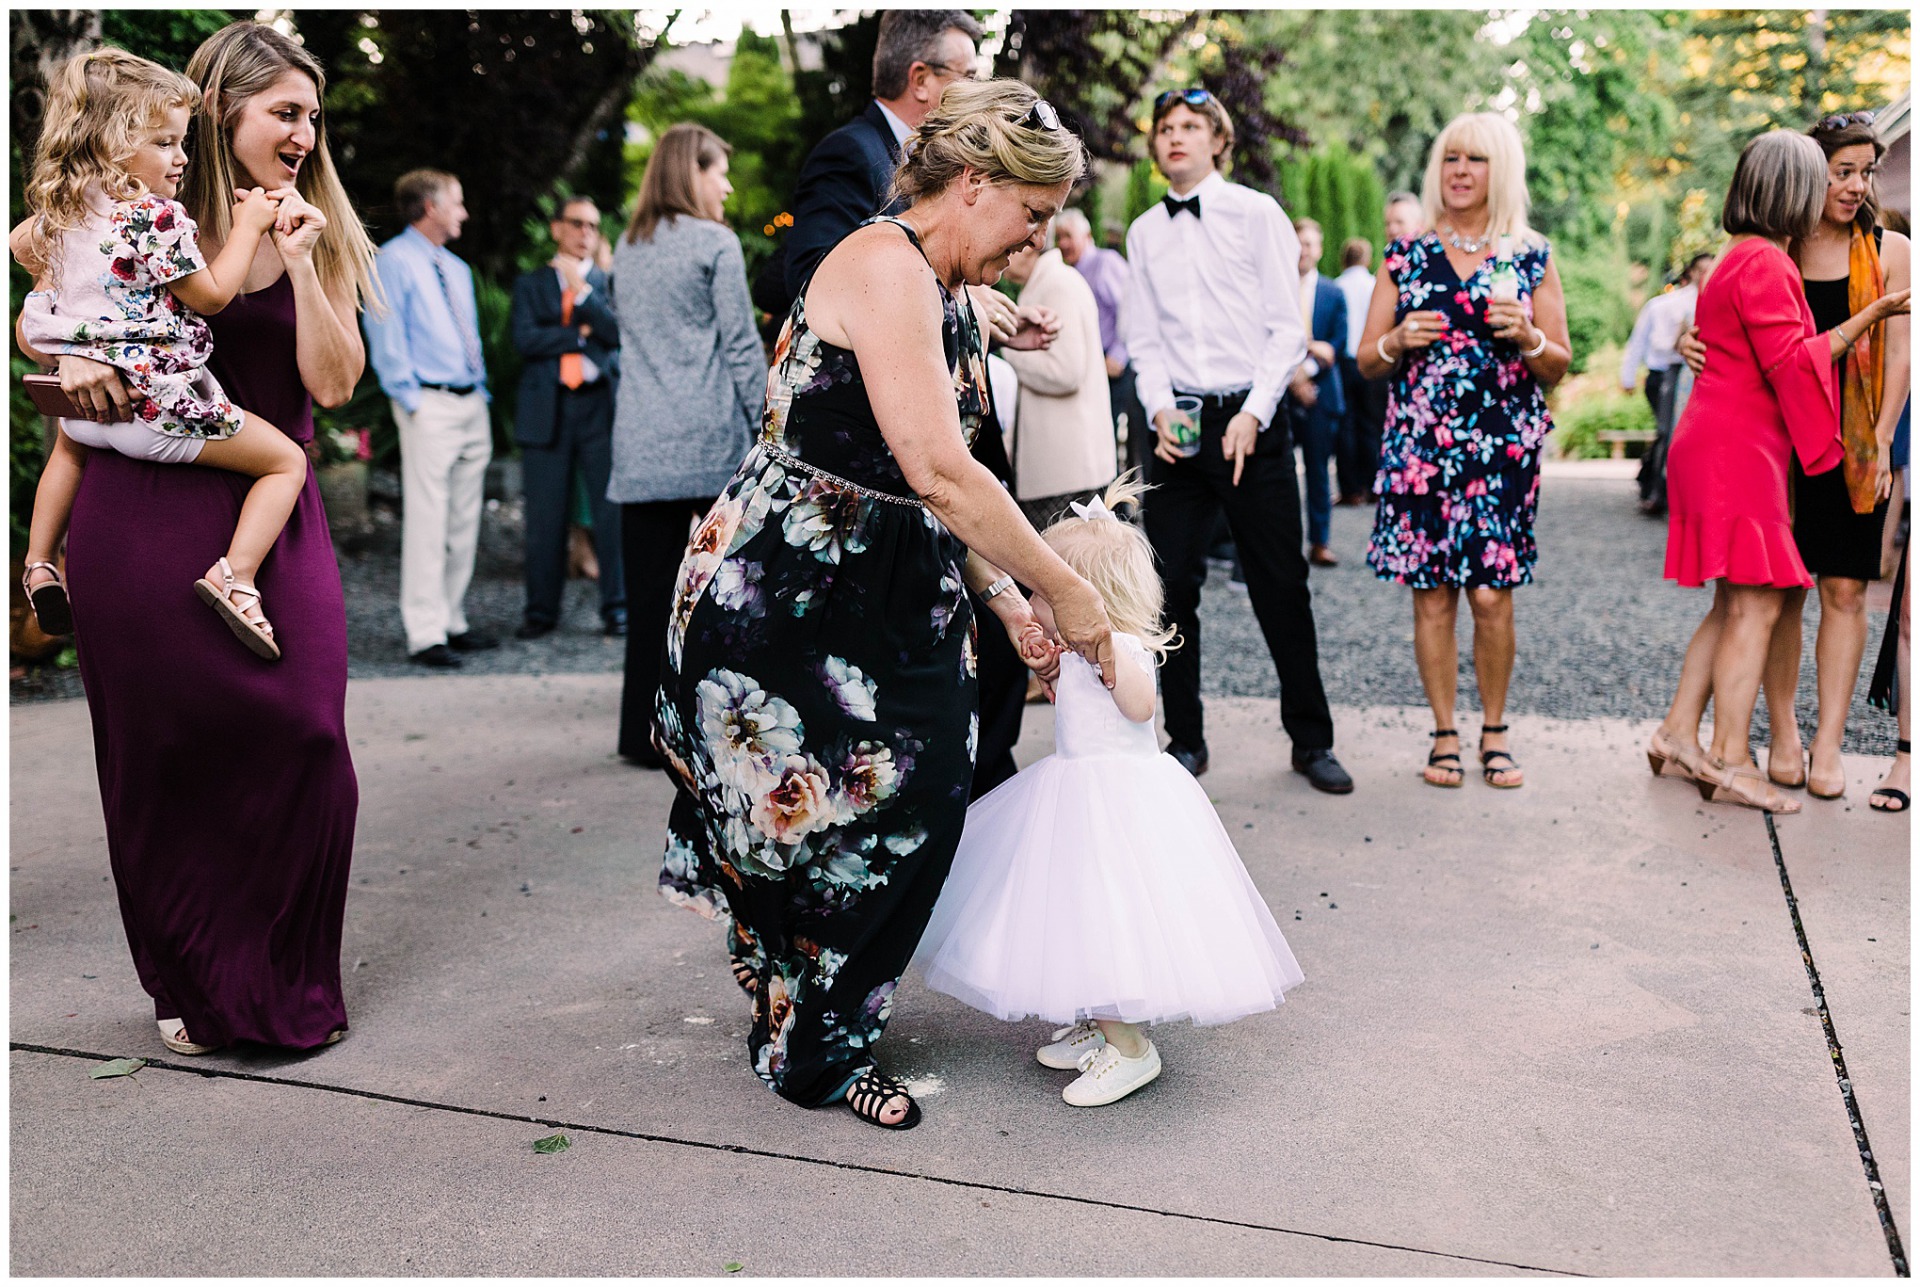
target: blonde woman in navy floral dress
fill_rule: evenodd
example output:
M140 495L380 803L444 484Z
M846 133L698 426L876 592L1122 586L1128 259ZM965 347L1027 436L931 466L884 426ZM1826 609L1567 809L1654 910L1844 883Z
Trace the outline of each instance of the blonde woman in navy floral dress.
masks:
M748 1057L771 1089L804 1107L845 1101L861 1118L891 1129L911 1128L921 1117L904 1086L876 1070L873 1049L891 1013L895 985L923 931L952 861L964 822L978 728L970 588L980 591L1037 671L1058 665L1011 574L1048 595L1060 639L1113 676L1111 630L1097 593L1040 540L1005 489L967 451L989 410L982 338L962 286L995 282L1014 250L1039 243L1085 163L1080 143L1024 84L1004 81L953 84L910 142L896 184L913 203L899 218L870 220L827 255L795 302L776 350L760 438L695 533L682 565L669 623L657 719L659 746L678 782L660 883L667 898L728 924L734 975L753 1002Z
M1380 577L1412 587L1417 661L1435 721L1434 744L1422 776L1432 786L1459 787L1465 778L1454 716L1458 668L1455 622L1460 592L1465 589L1474 621L1474 665L1483 713L1479 754L1484 780L1493 787L1518 788L1525 777L1509 751L1504 707L1515 656L1511 587L1532 581L1540 451L1552 426L1544 393L1566 373L1570 355L1563 291L1546 242L1527 227L1524 153L1516 127L1496 113L1457 116L1442 132L1429 154L1422 199L1430 232L1389 246L1357 353L1363 376L1394 377L1375 492L1380 496L1367 561ZM1517 299L1493 299L1494 256L1506 235L1518 281Z

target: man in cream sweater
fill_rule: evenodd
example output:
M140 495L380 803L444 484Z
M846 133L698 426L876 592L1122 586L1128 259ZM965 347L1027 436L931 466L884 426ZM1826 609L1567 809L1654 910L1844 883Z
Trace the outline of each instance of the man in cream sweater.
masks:
M1020 288L1020 305L1045 307L1056 315L1061 326L1050 347L1036 350L1002 350L1020 380L1010 455L1013 465L1015 495L1030 521L1041 530L1065 512L1070 501L1082 501L1106 487L1116 474L1116 442L1096 299L1085 279L1065 262L1057 247L1039 251L1028 248L1012 256L1003 277Z

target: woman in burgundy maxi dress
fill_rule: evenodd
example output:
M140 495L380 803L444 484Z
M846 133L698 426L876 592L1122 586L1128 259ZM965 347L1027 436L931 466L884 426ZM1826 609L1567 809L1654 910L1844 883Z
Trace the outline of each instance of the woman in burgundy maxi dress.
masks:
M317 482L312 474L286 528L261 568L258 583L285 654L272 664L246 650L192 592L212 552L226 548L251 479L215 468L143 463L107 451L91 454L71 518L67 567L79 665L90 709L110 858L129 946L157 1019L181 1018L192 1042L212 1046L242 1040L295 1049L316 1048L346 1026L340 971L342 924L359 797L343 724L347 653L342 587ZM209 319L215 348L210 368L232 399L305 444L313 435L312 404L296 363L294 289L285 275Z

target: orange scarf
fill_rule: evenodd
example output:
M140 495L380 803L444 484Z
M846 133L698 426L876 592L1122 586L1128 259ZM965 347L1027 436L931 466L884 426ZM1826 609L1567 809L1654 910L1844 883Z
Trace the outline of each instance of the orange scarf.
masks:
M1873 513L1877 503L1877 473L1879 450L1876 434L1884 383L1884 321L1867 330L1846 354L1841 384L1841 427L1844 450L1844 475L1854 513ZM1885 286L1875 239L1855 226L1850 241L1848 299L1850 315L1858 313L1883 294Z

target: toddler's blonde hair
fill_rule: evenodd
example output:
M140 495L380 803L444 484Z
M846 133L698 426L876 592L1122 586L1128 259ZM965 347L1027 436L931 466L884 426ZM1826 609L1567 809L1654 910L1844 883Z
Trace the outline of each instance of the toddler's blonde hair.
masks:
M111 202L133 201L147 193L147 186L126 168L148 133L163 124L167 111L184 107L190 114L200 105L201 93L193 81L160 65L117 48L105 47L69 58L51 77L44 127L38 140L25 198L33 216L24 250L29 269L39 276L53 277L57 270L57 241L61 234L81 226L87 217L86 190L97 183Z
M1101 595L1114 631L1137 635L1159 662L1179 644L1176 631L1161 622L1165 591L1154 564L1153 550L1143 530L1135 522L1103 518L1084 519L1070 514L1049 526L1041 536L1072 569L1088 580ZM1136 505L1148 489L1140 480L1137 470L1129 470L1109 484L1101 500L1110 511L1123 504Z

